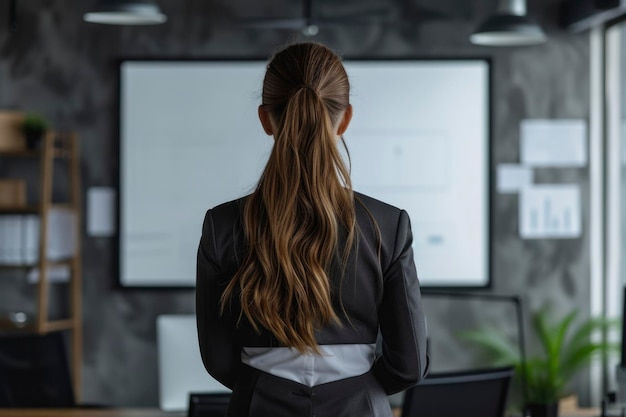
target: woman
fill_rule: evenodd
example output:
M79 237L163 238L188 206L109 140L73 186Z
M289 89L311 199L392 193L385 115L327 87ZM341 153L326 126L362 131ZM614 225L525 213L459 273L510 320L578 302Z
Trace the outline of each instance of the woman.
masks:
M411 228L407 212L352 191L349 174L337 146L352 117L348 79L340 58L321 44L303 43L289 46L276 54L268 65L264 81L259 117L266 134L274 136L274 147L254 193L207 211L198 253L196 301L199 340L202 359L210 375L233 390L228 417L259 416L283 417L294 416L343 417L392 416L387 395L415 385L427 372L425 323L420 298L420 290L413 259ZM377 357L375 352L378 332L382 337L382 355Z

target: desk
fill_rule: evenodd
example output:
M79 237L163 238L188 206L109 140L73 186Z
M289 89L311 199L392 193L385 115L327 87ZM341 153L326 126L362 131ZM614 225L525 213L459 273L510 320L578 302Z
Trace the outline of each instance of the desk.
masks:
M186 412L166 412L156 409L141 409L122 408L118 409L0 409L0 417L186 417ZM578 409L576 410L568 410L560 413L559 417L599 417L599 409Z
M600 417L600 410L596 408L584 408L582 409L566 410L559 413L559 417Z
M122 408L105 409L78 409L0 409L0 417L186 417L187 412L166 412L156 409Z

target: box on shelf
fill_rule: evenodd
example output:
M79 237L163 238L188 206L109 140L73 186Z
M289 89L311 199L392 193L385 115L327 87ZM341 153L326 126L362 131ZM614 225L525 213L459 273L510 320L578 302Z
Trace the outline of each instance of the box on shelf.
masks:
M26 149L24 136L21 129L21 125L25 117L24 112L16 111L0 110L0 151L15 150L22 150Z
M24 207L26 204L26 181L17 179L4 179L0 181L0 207Z

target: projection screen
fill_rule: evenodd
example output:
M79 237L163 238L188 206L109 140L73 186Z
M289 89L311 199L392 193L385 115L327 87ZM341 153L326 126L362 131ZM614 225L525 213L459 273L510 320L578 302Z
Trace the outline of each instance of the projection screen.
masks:
M259 60L234 61L218 60L128 60L120 62L119 127L119 284L124 287L194 287L196 256L204 214L208 208L252 192L274 141L262 131L257 114L266 62ZM486 287L490 281L489 204L490 86L490 61L481 59L404 60L346 60L345 65L352 85L351 100L354 110L353 120L345 136L352 162L353 189L407 210L412 222L416 266L423 287Z

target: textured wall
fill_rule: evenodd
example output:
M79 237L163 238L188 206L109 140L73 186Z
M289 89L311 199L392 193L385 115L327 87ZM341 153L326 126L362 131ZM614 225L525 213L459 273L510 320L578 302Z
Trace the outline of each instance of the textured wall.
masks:
M165 26L141 28L97 26L83 23L81 17L92 1L40 0L20 2L19 29L10 35L6 17L8 0L0 1L0 108L15 108L40 111L58 127L73 127L81 134L83 187L114 185L116 161L115 147L116 75L115 59L124 56L227 56L238 57L269 55L276 47L292 37L292 33L273 30L242 30L225 24L225 19L237 16L297 16L300 4L293 0L240 1L214 0L165 0L159 1L170 20ZM475 24L496 6L494 0L421 0L418 4L436 7L452 16L448 20L424 23L338 27L322 30L316 38L348 56L394 57L409 56L493 56L494 68L493 174L497 163L519 161L518 132L522 118L587 118L589 111L589 51L587 35L569 35L556 27L555 0L530 0L530 11L547 28L551 41L544 46L501 50L474 47L466 40ZM155 336L155 317L164 313L192 313L193 291L118 290L114 288L114 240L85 237L83 250L85 322L84 401L110 404L144 406L157 405L157 370ZM571 240L520 240L517 230L517 195L493 195L493 292L522 294L533 309L551 302L559 313L575 307L588 316L589 294L588 169L547 169L537 172L538 182L571 182L581 184L583 199L583 237ZM512 308L475 302L428 299L427 306L434 371L472 365L467 346L458 342L457 332L487 320L514 333ZM413 0L377 0L336 2L319 0L318 13L329 15L348 13L371 7L388 6L392 17L411 16ZM33 292L18 274L2 272L0 276L0 309L13 309L28 305ZM20 175L24 168L0 164L0 175ZM578 389L584 402L588 395L584 380Z

